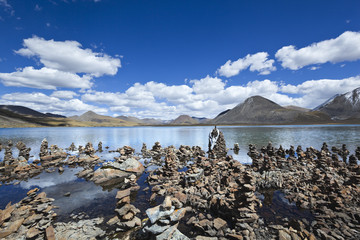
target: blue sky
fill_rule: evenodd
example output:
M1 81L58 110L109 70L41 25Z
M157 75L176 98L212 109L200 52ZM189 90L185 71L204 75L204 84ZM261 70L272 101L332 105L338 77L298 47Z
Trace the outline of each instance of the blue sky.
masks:
M34 1L0 0L0 104L13 104L27 106L40 111L68 115L81 114L89 110L102 114L115 116L122 115L170 119L182 114L200 117L215 117L219 112L235 106L252 95L262 95L282 105L296 105L312 109L337 93L344 93L360 86L360 1L142 1L100 0L48 0Z

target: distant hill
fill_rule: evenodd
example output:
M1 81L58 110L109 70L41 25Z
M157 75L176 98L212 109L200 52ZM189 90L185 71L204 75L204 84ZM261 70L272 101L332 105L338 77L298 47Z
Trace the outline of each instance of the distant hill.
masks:
M303 110L291 109L283 107L270 100L260 96L254 96L247 99L242 103L238 105L232 109L219 115L210 122L216 124L290 124L313 123L323 123L331 121L329 117L325 114L317 111L311 112L304 112Z
M79 116L73 116L68 118L76 121L85 122L95 123L101 126L128 126L139 125L135 122L125 121L125 120L108 116L100 115L92 111L89 111Z
M160 119L149 118L141 119L135 117L127 116L118 116L116 118L131 122L132 122L144 125L160 125L164 123L165 122Z
M350 92L345 93L340 95L338 94L328 100L314 109L315 110L328 114L334 120L360 119L360 87Z
M193 118L187 115L181 115L175 119L169 122L171 123L168 124L175 125L188 125L199 124L199 120Z
M11 105L0 105L0 109L8 110L8 111L19 114L24 115L26 115L34 117L48 117L63 118L67 118L64 116L56 114L48 113L45 114L34 110L23 106Z

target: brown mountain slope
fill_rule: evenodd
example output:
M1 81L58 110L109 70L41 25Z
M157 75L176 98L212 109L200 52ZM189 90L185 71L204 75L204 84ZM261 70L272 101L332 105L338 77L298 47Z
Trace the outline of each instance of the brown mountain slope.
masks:
M294 109L288 109L281 106L272 101L260 96L254 96L247 99L242 103L238 105L229 111L223 114L216 117L212 122L214 124L292 124L315 123L323 123L331 121L328 115L316 111L314 112L307 112L301 111Z

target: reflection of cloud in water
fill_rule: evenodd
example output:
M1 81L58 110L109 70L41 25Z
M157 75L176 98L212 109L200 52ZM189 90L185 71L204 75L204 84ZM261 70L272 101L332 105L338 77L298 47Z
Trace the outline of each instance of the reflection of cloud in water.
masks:
M30 179L27 181L22 181L20 184L21 187L25 189L29 189L36 186L42 188L50 187L53 186L64 183L75 181L78 178L75 174L82 170L80 169L82 168L66 168L64 172L60 175L56 169L56 171L51 173L43 172L41 174L34 178Z
M76 182L66 183L60 184L55 187L48 187L43 189L47 194L47 196L55 199L54 205L58 206L59 208L57 212L61 214L65 214L70 213L74 210L81 207L85 207L93 203L95 199L104 199L110 197L114 198L116 193L116 189L110 192L104 191L103 192L102 187L98 186L91 182L83 181L78 181ZM65 197L64 194L68 192L71 193L70 197Z

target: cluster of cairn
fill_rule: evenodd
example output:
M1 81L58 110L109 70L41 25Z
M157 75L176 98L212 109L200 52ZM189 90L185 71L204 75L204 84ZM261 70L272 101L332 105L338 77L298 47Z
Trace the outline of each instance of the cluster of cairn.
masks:
M54 213L52 203L55 199L47 198L45 192L37 193L40 190L36 188L27 192L27 196L19 202L12 205L9 203L4 210L0 210L0 239L25 239L43 239L55 239L54 227L52 225L57 213Z

